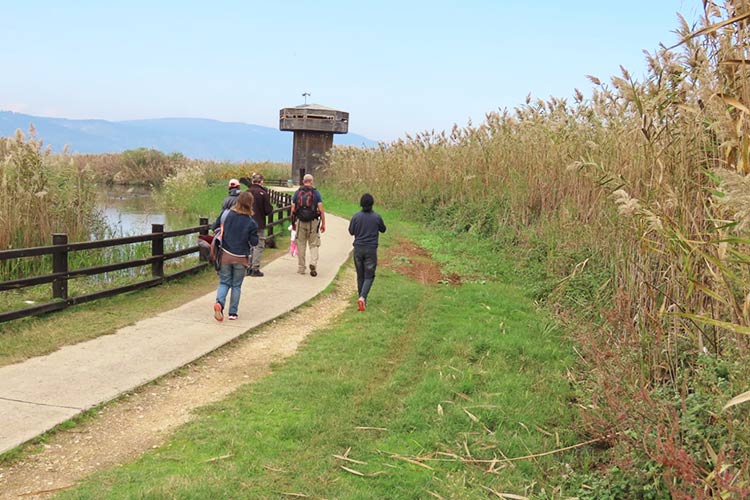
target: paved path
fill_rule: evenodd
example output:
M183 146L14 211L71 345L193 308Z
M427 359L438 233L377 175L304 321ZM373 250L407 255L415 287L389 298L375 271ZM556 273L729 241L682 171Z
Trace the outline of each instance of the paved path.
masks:
M287 254L261 267L266 276L259 278L246 278L243 286L238 320L219 323L212 318L215 291L172 310L121 329L115 333L63 348L51 354L0 368L0 454L44 433L59 424L95 406L113 399L195 360L255 327L291 310L308 301L326 288L349 257L351 246L347 220L327 214L327 231L322 236L317 277L296 274L297 258Z

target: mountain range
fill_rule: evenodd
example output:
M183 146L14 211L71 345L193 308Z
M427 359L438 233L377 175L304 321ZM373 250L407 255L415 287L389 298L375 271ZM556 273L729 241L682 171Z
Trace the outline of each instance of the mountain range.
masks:
M127 150L141 148L155 149L165 153L181 153L190 158L196 159L226 161L260 161L291 162L293 134L269 127L236 122L224 122L210 119L190 118L168 118L116 121L55 118L36 116L0 110L0 136L11 137L20 129L27 136L32 124L38 137L55 152L61 152L66 145L71 153L115 153ZM334 144L367 147L377 146L377 142L360 135L350 133L334 135Z

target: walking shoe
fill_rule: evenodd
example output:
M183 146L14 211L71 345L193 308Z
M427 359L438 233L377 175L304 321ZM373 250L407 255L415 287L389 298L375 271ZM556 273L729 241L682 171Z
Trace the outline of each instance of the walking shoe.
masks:
M263 277L264 275L265 274L258 269L253 269L248 275L252 277Z
M229 314L228 319L231 320L236 320L238 319L238 315L236 314Z
M357 301L358 311L365 311L366 307L365 300L363 297L359 297L359 298Z
M305 274L305 269L303 268L299 268L301 269L298 269L297 273L303 275Z
M310 275L314 277L317 276L316 266L314 265L310 265Z
M221 322L224 319L222 306L218 302L216 303L215 303L213 307L214 311L214 317L217 321Z

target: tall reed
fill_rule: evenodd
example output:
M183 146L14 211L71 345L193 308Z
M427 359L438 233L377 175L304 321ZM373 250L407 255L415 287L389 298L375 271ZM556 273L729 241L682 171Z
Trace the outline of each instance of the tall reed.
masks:
M0 138L0 224L4 228L0 233L0 249L31 247L51 244L51 234L55 232L67 232L71 241L87 240L93 232L101 231L103 222L94 207L96 186L89 170L75 166L68 155L51 156L40 141L36 139L32 128L29 138L19 131L14 138Z
M646 461L658 464L664 487L676 495L743 494L750 483L747 407L721 408L730 396L750 389L746 362L750 329L750 246L748 180L750 169L750 92L747 81L750 59L750 1L706 2L701 26L691 27L680 19L680 45L647 54L648 76L639 82L624 69L607 84L591 76L594 88L589 99L576 89L574 99L531 100L512 111L488 113L481 126L454 127L450 133L428 132L366 150L335 147L322 179L329 187L354 198L370 190L381 203L402 208L410 215L460 231L474 233L537 255L541 247L548 273L559 283L547 299L562 301L564 306L587 304L593 317L608 320L580 336L587 374L581 374L582 385L590 387L590 408L582 417L589 432L609 436L614 458L634 471ZM586 271L600 279L577 304L565 303L565 286Z

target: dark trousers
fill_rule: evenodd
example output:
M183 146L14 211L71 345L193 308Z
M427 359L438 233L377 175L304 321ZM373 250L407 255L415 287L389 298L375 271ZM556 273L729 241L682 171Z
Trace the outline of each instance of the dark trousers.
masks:
M359 296L366 299L374 280L377 263L377 247L365 247L355 246L353 252L353 256L357 277L357 287Z

